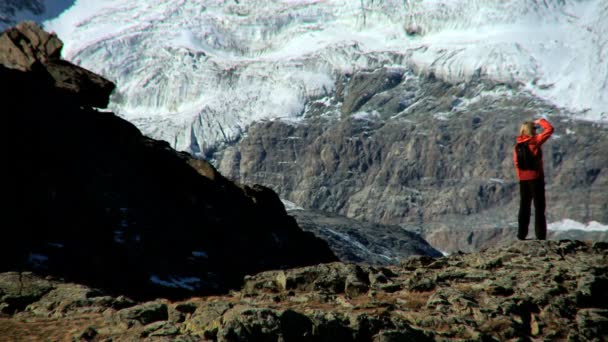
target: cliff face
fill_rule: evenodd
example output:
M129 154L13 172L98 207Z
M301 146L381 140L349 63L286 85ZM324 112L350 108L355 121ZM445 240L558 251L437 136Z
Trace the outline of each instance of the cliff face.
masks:
M423 227L425 235L444 228L463 232L456 238L466 242L469 227L510 228L515 227L519 192L512 159L514 141L520 122L546 114L555 127L555 134L543 147L547 189L547 214L549 222L570 218L584 223L593 220L608 223L608 161L604 152L608 146L607 125L569 119L562 110L536 99L518 84L497 84L476 76L467 83L448 84L430 75L419 75L412 70L381 68L340 77L334 94L308 104L304 113L304 120L298 124L270 121L253 125L244 139L217 154L218 169L230 179L263 184L278 192L280 196L301 206L343 215L352 218L415 229ZM453 251L449 246L434 245L442 250Z
M293 218L288 216L276 193L265 187L240 185L228 181L209 164L173 150L167 143L145 137L131 124L109 112L101 112L96 109L105 107L114 85L101 77L60 59L61 41L31 23L22 23L0 35L0 99L2 118L2 150L3 162L2 195L5 205L1 209L2 228L1 271L29 269L140 297L162 295L166 297L221 292L238 285L245 275L265 270L314 264L337 260L325 242L300 230Z
M174 302L160 299L139 304L125 297L113 297L91 288L40 278L28 273L0 273L0 333L7 339L96 340L148 340L163 339L189 341L447 341L455 340L492 341L518 340L599 341L608 339L608 298L605 289L608 285L607 244L600 242L593 244L574 241L526 241L474 254L460 254L442 258L415 257L404 260L399 266L373 267L334 263L287 270L266 272L247 278L243 287L229 295L197 298Z

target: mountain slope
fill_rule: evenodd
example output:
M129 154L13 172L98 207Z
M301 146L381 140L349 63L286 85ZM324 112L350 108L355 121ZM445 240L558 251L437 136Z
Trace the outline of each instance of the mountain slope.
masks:
M32 270L139 298L159 296L170 297L223 292L240 284L244 275L265 270L314 264L337 260L325 242L300 229L272 190L258 185L249 186L232 183L219 174L210 164L174 150L165 142L146 137L133 125L109 112L99 112L91 107L105 107L114 85L103 78L59 58L62 45L58 38L43 31L36 24L25 22L0 34L0 101L3 105L2 144L3 167L5 174L1 181L4 206L0 209L2 242L0 253L0 270Z
M555 127L555 133L544 146L544 157L548 223L569 219L582 222L608 223L608 161L603 152L608 146L608 127L604 124L573 120L562 110L527 93L520 93L515 85L492 82L481 77L457 84L446 83L433 75L417 76L407 69L379 68L345 75L337 90L325 99L308 105L302 122L295 124L275 120L253 124L242 141L216 153L219 172L234 180L264 184L272 188L283 198L306 208L312 208L370 222L395 225L422 233L434 247L446 252L484 248L494 239L470 239L474 231L485 229L488 236L502 236L517 226L518 186L513 164L513 148L519 123L545 112ZM606 239L605 234L590 232L585 239ZM323 113L339 110L342 118L327 118ZM443 231L432 239L437 230Z
M493 229L487 236L498 236L514 227L517 208L517 187L511 161L513 138L521 121L543 115L556 125L556 133L546 146L548 213L550 223L575 221L607 225L606 161L607 66L608 2L596 0L547 2L543 1L249 1L245 2L213 1L192 2L151 0L134 3L118 0L80 3L46 26L68 38L65 57L117 81L118 87L109 107L151 135L168 141L170 145L211 161L230 179L263 184L299 206L383 224L399 225L430 235L441 229L435 241L445 240L445 234L460 231L456 245L435 247L451 252L455 246L482 247L468 242L472 227Z

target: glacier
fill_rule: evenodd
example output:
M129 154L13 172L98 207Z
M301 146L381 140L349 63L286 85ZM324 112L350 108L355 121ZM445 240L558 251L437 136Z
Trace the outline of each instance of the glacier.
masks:
M202 156L219 144L238 139L253 121L282 119L296 123L301 120L307 103L332 95L338 74L382 67L408 68L422 74L432 74L448 82L464 82L477 74L501 82L521 85L525 90L562 108L577 119L608 123L608 26L608 0L573 0L551 1L522 0L230 0L187 1L183 0L76 0L73 6L56 18L45 22L44 29L56 32L64 42L64 58L104 76L118 84L109 109L135 124L147 135L168 141L174 148Z

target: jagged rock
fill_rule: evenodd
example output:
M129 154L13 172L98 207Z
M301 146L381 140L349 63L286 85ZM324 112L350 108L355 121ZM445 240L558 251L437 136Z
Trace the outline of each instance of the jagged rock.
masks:
M591 306L604 305L608 308L608 294L605 290L608 286L608 267L603 267L599 268L594 268L590 270L590 273L587 277L580 279L576 293L576 298L578 305L582 307Z
M519 241L506 246L469 254L460 253L434 260L416 257L398 266L375 267L336 263L261 273L248 277L243 288L228 295L197 298L174 302L159 299L118 311L107 307L105 311L96 310L98 303L86 300L78 306L66 306L62 317L45 336L59 336L59 331L68 331L78 322L81 332L92 325L97 333L94 339L135 340L146 338L162 338L187 341L211 340L216 341L400 341L404 340L427 341L469 340L476 341L533 340L557 340L600 341L608 337L606 304L600 300L579 300L577 295L603 284L592 281L604 274L608 258L607 250L590 243L575 241ZM55 299L57 292L93 293L101 298L105 293L53 280L46 280L53 289L27 307L40 309L18 311L0 321L0 329L9 340L27 331L32 339L39 335L39 330L31 328L45 324L56 308L41 305ZM369 289L348 295L348 283L353 279L364 284L369 283ZM162 313L145 325L131 322L144 312ZM384 290L381 285L390 283L401 285L399 290ZM409 285L423 284L426 279L434 285L419 287ZM480 267L489 263L493 265L490 270Z
M280 321L280 325L283 337L287 341L313 341L313 333L314 323L309 317L299 312L288 309L282 312L279 317Z
M74 105L89 106L101 108L107 108L110 95L115 87L113 83L87 70L59 58L63 44L56 35L45 32L40 26L33 22L23 22L9 29L0 35L0 65L12 69L33 73L41 79L46 79L53 84L49 91L53 91L55 95L68 98ZM23 92L29 92L25 88Z
M87 327L78 337L78 339L81 341L92 341L98 333L93 327Z
M125 294L135 299L163 297L179 298L196 294L224 293L241 285L243 276L265 270L308 265L338 260L325 242L299 228L296 221L288 215L277 194L265 186L236 184L222 176L208 162L192 160L190 154L174 151L167 142L147 138L133 125L109 112L100 112L93 108L106 106L113 83L58 58L62 42L33 23L23 23L2 33L0 42L0 102L2 106L1 144L5 175L0 182L3 191L1 195L10 205L0 208L3 246L0 250L0 270L30 270L103 289L114 295ZM87 304L92 300L115 309L130 305L119 301L109 302L107 298L87 298L80 293L77 299L60 298L56 301Z
M379 69L371 72L361 71L351 76L353 80L349 79L348 85L345 90L344 99L341 109L342 115L347 115L361 108L364 104L372 99L376 94L381 93L396 86L401 82L404 70L396 69ZM388 98L382 102L388 102L394 99ZM375 104L374 107L382 107Z
M222 318L225 313L235 305L224 301L207 301L198 304L195 312L187 319L185 321L182 326L182 331L193 336L201 336L208 339L217 338L218 330L221 325Z
M395 330L381 331L378 335L374 336L373 342L391 342L408 341L408 340L425 342L428 341L434 341L432 338L419 331L411 329L407 329L405 330Z
M0 274L0 314L12 315L16 312L24 310L28 305L37 301L53 289L53 285L48 281L39 278L30 273L9 272Z
M151 337L160 336L174 336L179 334L178 329L173 324L169 322L165 322L161 321L162 322L155 322L147 325L145 329L140 336L144 337L153 336Z
M139 322L144 325L147 325L154 322L163 321L168 321L168 312L167 305L163 303L148 303L121 310L119 313L122 318L126 320L134 320Z
M368 274L364 274L362 269L358 269L354 274L350 274L346 277L345 281L345 285L344 292L348 298L354 298L368 293L369 287L369 278Z
M55 34L51 34L44 31L35 22L23 22L12 28L8 29L0 35L0 63L6 67L23 71L35 71L35 67L39 67L50 62L59 61L63 43L59 40Z
M218 180L223 178L215 168L212 164L204 160L194 159L188 159L188 163L200 174L212 180Z
M608 310L604 309L584 309L577 312L576 320L580 334L585 338L592 340L598 339L600 340L608 338Z
M281 330L280 321L277 313L273 310L265 309L239 308L235 308L228 311L223 317L225 322L218 332L217 341L260 341L265 340L269 341L278 340L279 334Z

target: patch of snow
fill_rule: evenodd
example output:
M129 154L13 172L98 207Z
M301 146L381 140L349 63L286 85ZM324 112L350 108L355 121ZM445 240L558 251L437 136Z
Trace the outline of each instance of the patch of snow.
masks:
M351 115L352 118L356 120L368 121L372 121L379 118L380 116L378 112L376 111L369 112L361 111L362 112L357 112Z
M285 199L281 199L281 200L287 211L296 210L304 210L304 208L299 206L292 202Z
M208 258L208 254L206 252L202 251L193 251L191 252L194 257L201 258Z
M332 229L325 227L323 227L324 229L337 236L343 240L347 242L368 254L376 254L367 248L359 242L352 238L348 235L343 233L338 232Z
M450 253L440 250L435 247L434 248L438 251L445 257L450 255Z
M28 262L38 267L43 266L49 260L48 256L42 254L36 253L30 253L28 257Z
M433 114L433 117L438 120L442 121L446 121L449 120L450 116L450 113L440 112L441 113L437 113Z
M170 276L168 280L161 279L158 275L153 275L148 279L153 283L161 286L175 288L181 288L189 290L194 291L196 287L200 282L200 278L194 277L178 277Z
M558 231L578 230L587 231L608 231L608 225L606 225L596 221L591 221L587 223L582 223L569 219L563 219L563 220L555 222L548 224L547 230Z
M395 259L395 258L382 254L377 254L381 257L389 261L394 261Z

